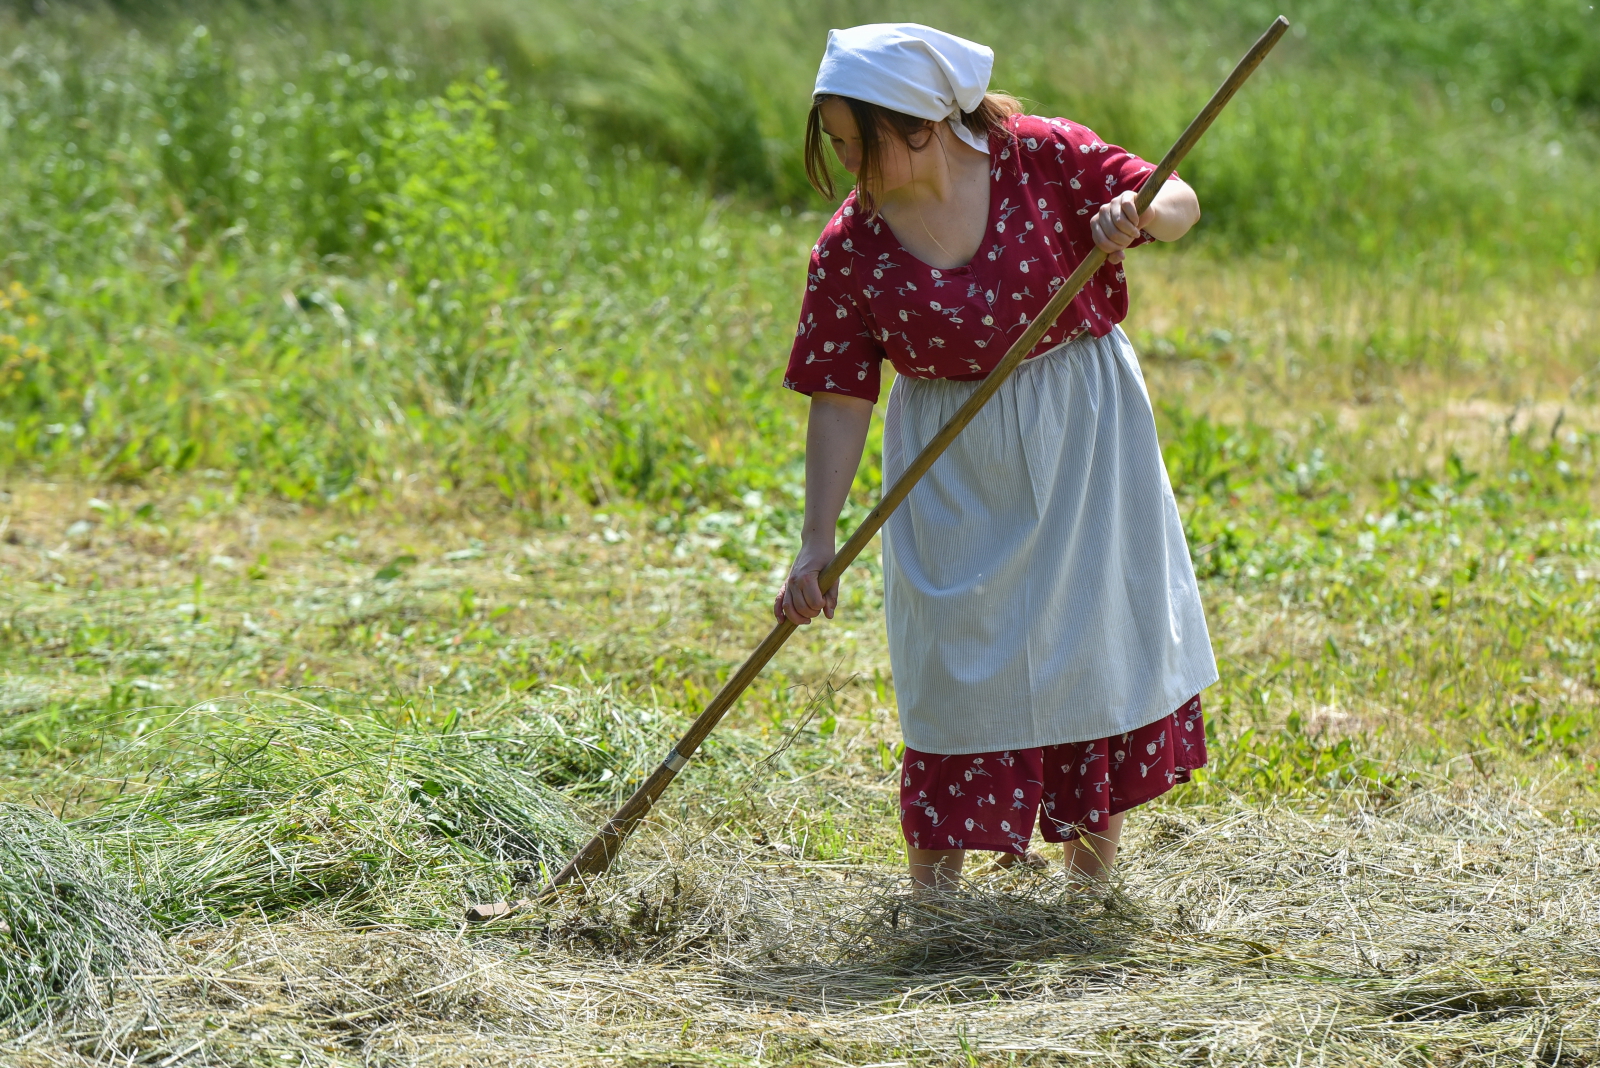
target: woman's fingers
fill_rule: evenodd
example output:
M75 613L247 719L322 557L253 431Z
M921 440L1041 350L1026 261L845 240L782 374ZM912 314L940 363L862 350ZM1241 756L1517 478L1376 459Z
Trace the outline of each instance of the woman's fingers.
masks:
M1106 254L1108 262L1121 263L1124 257L1124 250L1134 239L1123 234L1117 228L1109 223L1099 224L1098 218L1092 228L1095 245Z
M1131 193L1123 193L1113 203L1113 220L1119 232L1126 236L1130 241L1138 237L1140 230L1140 220L1136 205L1136 196Z
M811 615L804 612L802 605L797 598L796 580L792 577L786 584L783 594L782 603L783 616L791 623L797 625L804 625L808 623Z
M818 572L805 572L799 576L791 578L791 589L795 589L798 594L798 599L807 617L813 617L823 610L824 598L817 579Z
M1121 262L1123 258L1121 252L1136 240L1140 233L1140 220L1136 207L1136 194L1124 193L1103 205L1091 220L1091 231L1097 247L1108 254L1110 262Z
M780 610L782 618L795 625L806 625L809 621L809 617L802 614L795 602L791 589L787 585L780 599Z
M797 625L804 625L825 609L825 601L817 581L817 572L807 572L800 575L791 575L786 583L782 601L785 618Z
M775 602L775 615L797 625L805 625L819 614L825 614L827 618L832 619L837 603L838 583L825 594L821 591L818 579L819 572L813 571L797 575L791 575Z
M1138 217L1131 199L1119 198L1101 207L1091 221L1091 233L1097 247L1108 254L1109 262L1122 262L1122 252L1139 236Z
M1093 219L1091 223L1092 237L1096 245L1100 250L1109 254L1118 250L1121 246L1110 236L1106 210L1102 208Z

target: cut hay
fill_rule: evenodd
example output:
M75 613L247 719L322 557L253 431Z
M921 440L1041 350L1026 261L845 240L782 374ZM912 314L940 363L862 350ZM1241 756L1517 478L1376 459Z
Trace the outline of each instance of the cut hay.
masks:
M105 1019L117 997L146 994L146 988L130 985L127 975L152 969L165 952L125 882L106 872L96 857L57 818L39 809L0 803L0 1035L83 1015Z
M306 705L256 710L240 722L218 728L208 760L177 763L141 793L116 800L78 826L96 836L107 856L138 880L157 918L170 925L241 917L275 917L311 907L352 922L404 918L455 923L465 898L503 894L537 881L543 868L563 862L582 830L566 802L541 776L539 741L448 731L400 731L369 715L346 715Z
M160 1033L137 1033L124 1055L153 1062L189 1049L192 1064L289 1062L320 1065L925 1064L1593 1065L1600 1004L1600 856L1591 834L1504 797L1426 794L1386 811L1312 817L1289 808L1151 809L1135 825L1120 889L1104 901L1064 892L1057 873L1022 870L982 878L935 911L908 900L896 872L857 864L813 864L711 838L642 837L679 855L674 863L641 858L583 902L571 900L515 923L474 932L352 928L306 914L286 923L250 922L191 931L173 943L184 964L149 986L170 1010ZM63 1046L41 1036L31 1055L70 1060Z

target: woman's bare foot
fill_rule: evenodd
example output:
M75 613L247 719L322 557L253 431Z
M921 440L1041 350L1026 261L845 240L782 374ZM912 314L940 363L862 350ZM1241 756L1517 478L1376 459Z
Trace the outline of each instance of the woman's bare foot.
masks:
M1087 892L1102 889L1108 880L1115 861L1126 812L1109 816L1107 830L1104 834L1083 833L1076 839L1065 843L1065 867L1072 889ZM924 850L907 846L907 858L916 896L923 897L951 892L959 886L966 850ZM1025 855L997 853L985 870L990 871L1001 870L1020 864L1037 867L1047 863L1039 854L1031 852Z

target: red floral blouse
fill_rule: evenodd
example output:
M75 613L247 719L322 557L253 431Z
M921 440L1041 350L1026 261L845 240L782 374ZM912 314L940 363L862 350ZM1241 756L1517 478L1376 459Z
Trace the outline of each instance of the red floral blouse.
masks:
M1009 139L991 135L990 232L969 265L951 269L934 269L905 251L883 219L868 220L852 191L824 229L812 253L800 320L783 385L806 395L819 390L877 401L880 390L880 360L889 359L898 374L924 378L981 379L999 362L1010 345L1094 246L1089 223L1100 206L1124 190L1137 189L1154 166L1123 149L1104 143L1090 129L1063 119L1017 115L1008 121ZM1123 266L1106 264L1071 303L1029 358L1083 333L1102 337L1126 316L1128 299Z

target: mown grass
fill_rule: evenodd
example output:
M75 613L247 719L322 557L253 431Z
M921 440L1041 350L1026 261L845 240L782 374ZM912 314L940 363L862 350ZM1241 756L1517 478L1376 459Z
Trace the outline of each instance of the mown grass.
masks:
M777 388L803 257L822 219L799 177L796 132L824 29L883 15L857 5L604 3L579 8L438 4L0 10L0 471L0 1000L9 1055L33 1061L732 1063L1589 1063L1596 1047L1591 937L1600 651L1594 622L1597 328L1595 17L1582 4L1288 5L1305 34L1289 39L1186 166L1208 215L1184 250L1140 252L1129 329L1141 351L1224 672L1206 698L1213 764L1134 822L1124 884L1107 903L1074 898L1030 874L981 878L952 915L913 917L898 894L893 698L872 559L848 575L840 621L801 632L743 701L595 896L533 913L522 930L458 933L466 899L525 893L652 766L758 635L799 526L802 402ZM1155 155L1276 8L1196 2L1010 10L952 2L896 11L997 43L1000 84ZM858 518L879 487L870 458L845 518Z
M643 1056L826 1064L828 1059L1005 1064L1021 1037L1040 1064L1060 1045L1139 1061L1215 1044L1253 1062L1406 1063L1474 1055L1487 1064L1587 1054L1593 1028L1588 942L1596 754L1592 606L1592 409L1574 405L1552 434L1553 414L1458 406L1448 443L1440 413L1382 402L1278 426L1167 412L1165 431L1225 672L1207 698L1213 766L1134 822L1121 904L1058 899L1058 887L980 879L958 914L919 919L896 894L893 700L871 561L851 572L839 621L795 640L685 775L597 897L536 911L518 931L456 936L462 902L477 895L520 894L647 771L761 630L765 597L790 548L798 501L755 498L673 522L647 508L575 513L556 531L412 485L394 505L354 515L180 491L14 484L7 508L5 795L64 815L56 831L104 879L132 886L144 932L176 932L156 977L107 995L104 982L56 994L62 1020L101 1005L92 1040L114 1057L201 1048L217 1060L295 1052L314 1063L345 1064L345 1038L408 1063L436 1063L466 1041L478 1059L621 1063ZM1205 396L1213 368L1152 360L1155 394ZM22 1048L44 1058L89 1048L60 1029L36 1032ZM1446 450L1448 480L1373 477ZM1270 1021L1304 1010L1317 1021L1288 1030ZM55 890L25 900L50 916ZM288 1003L261 1000L287 982Z

